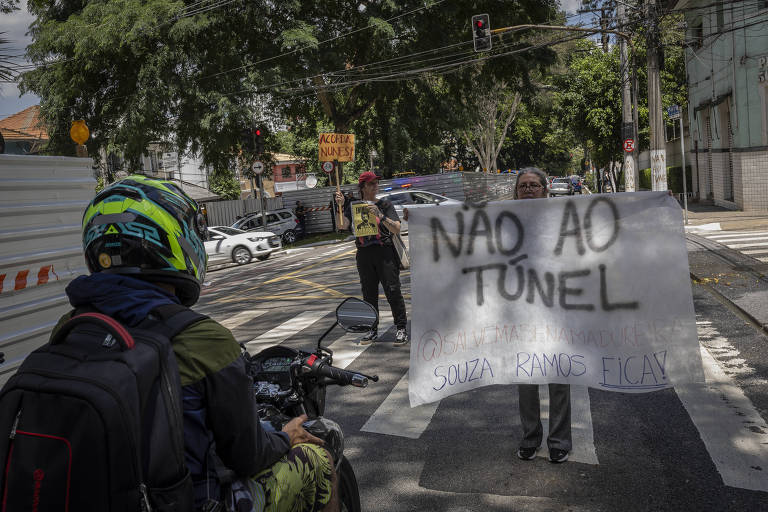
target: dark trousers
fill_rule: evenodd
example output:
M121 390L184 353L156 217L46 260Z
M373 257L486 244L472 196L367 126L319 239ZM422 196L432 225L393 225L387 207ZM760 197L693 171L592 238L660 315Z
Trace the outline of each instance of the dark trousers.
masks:
M358 248L356 256L357 266L360 278L363 297L364 301L372 305L378 310L379 283L381 283L386 297L392 311L394 321L397 329L405 329L407 323L405 303L400 288L399 267L393 247L388 245L373 245L365 247Z
M549 384L549 431L547 443L549 449L561 449L570 451L572 447L571 430L571 417L570 386L566 384ZM518 388L520 417L523 429L523 439L519 446L526 448L540 447L543 435L543 429L540 416L539 385L519 384Z

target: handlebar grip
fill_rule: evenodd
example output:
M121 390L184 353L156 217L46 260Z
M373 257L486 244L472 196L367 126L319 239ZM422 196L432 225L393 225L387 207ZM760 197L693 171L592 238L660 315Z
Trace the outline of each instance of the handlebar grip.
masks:
M316 375L329 378L341 385L352 385L358 387L366 387L368 384L368 379L361 375L331 366L314 354L306 360L306 364Z

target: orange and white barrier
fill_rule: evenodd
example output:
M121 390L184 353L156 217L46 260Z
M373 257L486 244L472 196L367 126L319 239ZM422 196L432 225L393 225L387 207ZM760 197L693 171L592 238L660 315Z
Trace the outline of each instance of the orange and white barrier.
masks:
M13 272L5 274L0 274L0 293L6 293L44 284L52 280L59 280L59 276L55 271L53 265L47 265L41 267Z

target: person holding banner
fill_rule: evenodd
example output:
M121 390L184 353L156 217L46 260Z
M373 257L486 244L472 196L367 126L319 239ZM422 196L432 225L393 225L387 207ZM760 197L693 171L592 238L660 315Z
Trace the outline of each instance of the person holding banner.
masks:
M397 330L394 345L401 346L408 343L406 309L400 286L400 269L392 240L392 235L398 235L400 231L400 220L391 202L381 199L377 200L376 195L378 191L378 176L372 172L363 172L359 178L359 189L363 204L345 203L344 198L340 192L336 192L335 198L338 205L344 206L344 215L341 229L352 228L356 233L359 228L364 235L356 236L355 242L357 247L356 261L361 283L363 299L378 310L379 282L381 284L391 309ZM367 345L375 341L378 336L377 325L361 339L360 344ZM365 220L359 212L362 208L365 212ZM353 216L353 211L358 212L357 216Z
M547 440L550 462L561 463L567 460L572 447L570 386L566 384L556 384L552 383L547 385L549 390L549 432ZM534 460L542 441L543 431L540 414L539 386L535 384L518 384L519 409L523 431L523 437L516 455L523 460ZM521 172L518 176L513 194L514 200L544 198L548 196L546 175L538 169L528 169Z

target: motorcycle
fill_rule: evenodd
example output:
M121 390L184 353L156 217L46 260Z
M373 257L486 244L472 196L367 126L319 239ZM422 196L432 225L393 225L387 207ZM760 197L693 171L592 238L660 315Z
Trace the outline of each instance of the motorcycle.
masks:
M310 419L302 425L308 432L323 440L334 461L338 482L340 510L346 512L360 512L361 508L357 481L352 466L344 454L344 436L341 427L332 420L324 417L326 389L329 385L367 387L369 381L378 382L378 375L370 376L333 367L333 352L322 344L323 339L338 325L348 332L369 332L378 321L378 313L371 305L359 299L348 298L336 308L336 320L319 339L314 352L307 352L279 345L267 348L251 356L243 345L243 355L248 373L253 380L253 387L260 419L265 428L280 431L286 423L295 417L306 413Z

